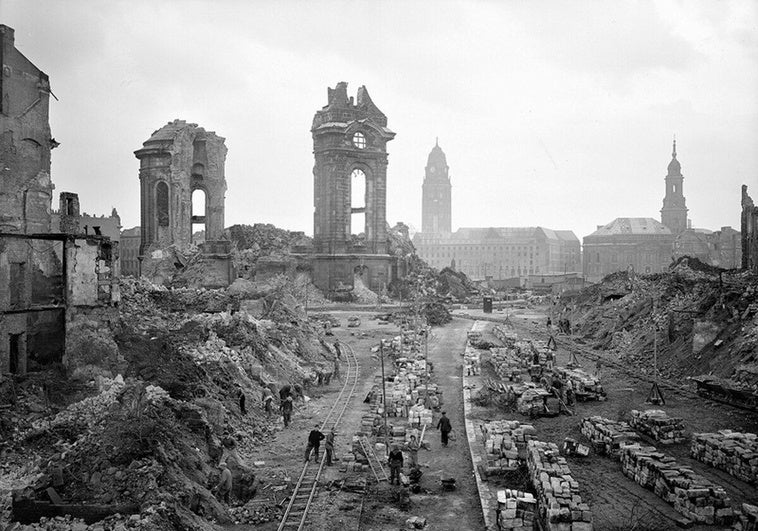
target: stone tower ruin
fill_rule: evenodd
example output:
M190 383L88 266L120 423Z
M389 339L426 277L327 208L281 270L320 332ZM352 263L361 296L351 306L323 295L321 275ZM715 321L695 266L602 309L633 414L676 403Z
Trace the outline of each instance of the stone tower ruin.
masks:
M315 114L311 129L314 145L314 255L313 261L314 281L322 290L329 291L352 288L354 274L360 275L367 286L376 291L382 290L397 274L393 258L389 256L386 215L386 183L388 158L386 144L396 136L387 126L387 118L372 101L365 87L359 87L356 101L347 95L347 83L341 81L334 89L328 88L328 104Z
M135 154L140 161L139 175L141 186L141 234L140 257L157 248L163 248L173 245L180 249L188 247L192 242L193 225L205 230L205 241L219 240L224 230L224 201L227 187L224 170L227 149L224 143L225 139L194 124L181 120L174 120L156 131L151 136ZM193 212L193 194L203 194L205 198L203 211Z

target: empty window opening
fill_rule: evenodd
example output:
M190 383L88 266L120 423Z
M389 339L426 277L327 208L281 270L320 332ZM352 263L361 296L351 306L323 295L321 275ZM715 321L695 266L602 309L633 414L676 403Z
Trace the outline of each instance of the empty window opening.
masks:
M26 292L26 263L10 263L10 304L11 308L21 308L25 306Z
M351 203L350 233L356 235L365 234L366 226L366 219L365 215L366 207L366 175L361 169L354 169L350 177Z
M156 212L159 227L169 227L169 191L167 183L161 181L157 184L156 191Z
M66 209L66 215L70 216L74 216L75 215L74 204L73 198L69 198L71 197L65 199Z
M206 228L206 192L202 189L195 189L192 193L192 206L191 217L192 225L191 229L192 233L192 243L197 244L203 243L205 240Z
M677 193L677 185L675 184L673 184L673 193Z

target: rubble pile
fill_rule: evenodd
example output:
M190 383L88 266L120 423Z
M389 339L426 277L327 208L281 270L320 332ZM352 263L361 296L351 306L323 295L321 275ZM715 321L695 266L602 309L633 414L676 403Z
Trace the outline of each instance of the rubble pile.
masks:
M532 531L534 528L534 521L536 517L536 511L537 501L531 493L509 489L497 491L497 500L498 504L497 517L497 521L498 529L504 531Z
M495 325L492 329L492 333L498 340L502 342L504 346L513 348L518 340L518 336L516 333L509 330L504 327L499 325Z
M588 417L581 420L581 433L589 439L593 446L596 452L613 457L619 458L622 447L626 444L634 443L639 441L639 437L635 431L625 422L615 421L599 416Z
M672 444L684 441L684 432L683 419L670 417L662 410L649 410L641 411L632 409L631 414L630 424L632 428L642 433L651 437L656 441L662 444Z
M577 333L594 349L607 351L643 374L652 375L654 351L657 347L657 368L664 378L678 379L703 375L728 379L740 379L758 393L758 364L753 354L758 346L758 276L740 270L720 271L715 268L702 268L693 260L680 260L670 272L647 275L631 275L626 272L618 272L608 276L599 283L585 288L577 295L564 296L560 301Z
M591 513L589 505L583 502L579 492L579 485L571 475L571 471L565 459L559 455L558 447L553 443L531 440L527 444L527 465L532 484L537 494L539 515L544 524L543 528L549 531L592 531L593 527Z
M734 531L758 531L758 506L745 503L743 502L740 513L736 514L734 523L732 529Z
M481 353L479 349L473 347L468 343L464 352L464 374L468 376L479 374L481 365Z
M576 368L555 367L553 371L564 382L568 380L572 382L574 392L576 396L577 400L605 400L606 394L598 378L592 376L582 369Z
M517 421L497 420L484 423L481 427L484 437L484 442L487 458L488 474L503 469L515 469L525 463L527 442L533 439L536 431L532 425L522 424Z
M690 455L696 459L714 467L724 470L740 480L754 484L758 483L758 434L737 432L730 430L721 430L716 433L699 433L693 434L690 451Z
M621 447L621 461L623 474L644 487L652 490L662 499L673 506L675 510L687 518L697 523L727 526L732 523L734 515L730 500L725 490L707 479L695 473L689 468L679 465L675 459L657 451L654 447L641 446L637 443Z
M282 516L282 510L275 504L267 500L262 502L255 500L241 506L232 507L229 512L231 517L236 524L262 524L280 520Z

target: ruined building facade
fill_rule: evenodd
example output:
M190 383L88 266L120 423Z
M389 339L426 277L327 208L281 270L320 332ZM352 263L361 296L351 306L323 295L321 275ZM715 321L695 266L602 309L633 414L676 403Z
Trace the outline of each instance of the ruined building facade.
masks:
M174 262L184 266L183 253L193 245L192 234L196 231L204 231L204 242L199 245L204 263L208 270L205 287L218 287L228 285L233 279L230 254L230 242L223 240L226 184L225 175L225 162L227 151L225 139L192 123L181 120L175 120L156 130L134 155L140 160L141 214L139 259L141 264L140 273L158 282L170 280Z
M79 229L79 202L76 194L62 193L60 199L62 210L59 223L53 223L52 209L51 150L59 144L50 136L49 105L50 85L48 77L15 48L13 29L0 24L0 63L3 69L0 78L0 373L22 374L57 363L65 363L82 322L91 328L110 320L114 306L119 298L117 273L112 265L118 249L106 236L83 236Z
M428 157L422 189L422 232L428 234L451 233L451 214L452 210L451 199L451 184L447 162L445 154L436 142Z
M683 176L681 172L681 165L677 159L676 144L675 139L673 143L672 158L667 169L667 174L665 178L665 194L661 211L661 223L670 229L674 235L679 234L688 228L687 215L688 210L686 206L685 198L683 192Z
M328 104L315 114L311 129L314 147L314 252L310 259L312 266L314 283L327 293L354 287L354 275L359 275L365 285L376 291L382 291L398 274L396 260L388 254L388 240L386 215L387 143L396 135L387 126L387 118L372 101L365 87L359 87L356 100L347 96L347 83L341 81L334 89L328 88Z
M741 236L742 258L741 265L743 269L747 269L758 274L758 207L756 207L751 197L747 193L748 187L743 184L741 204L742 208L741 219Z

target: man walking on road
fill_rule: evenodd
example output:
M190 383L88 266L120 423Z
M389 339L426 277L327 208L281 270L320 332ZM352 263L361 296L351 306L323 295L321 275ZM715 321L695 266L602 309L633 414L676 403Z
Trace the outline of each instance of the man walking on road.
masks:
M318 462L319 458L319 453L320 441L325 438L324 434L319 430L319 425L315 425L314 429L310 433L308 438L308 442L305 453L305 462L308 462L310 457L311 451L312 449L315 456L315 461Z
M437 426L441 433L441 440L442 446L446 447L448 443L448 436L452 429L450 421L443 410L442 416L439 420Z
M393 484L393 480L396 480L396 484L400 486L400 473L403 466L403 456L397 445L393 445L391 451L389 455L388 462L391 472L389 484Z

